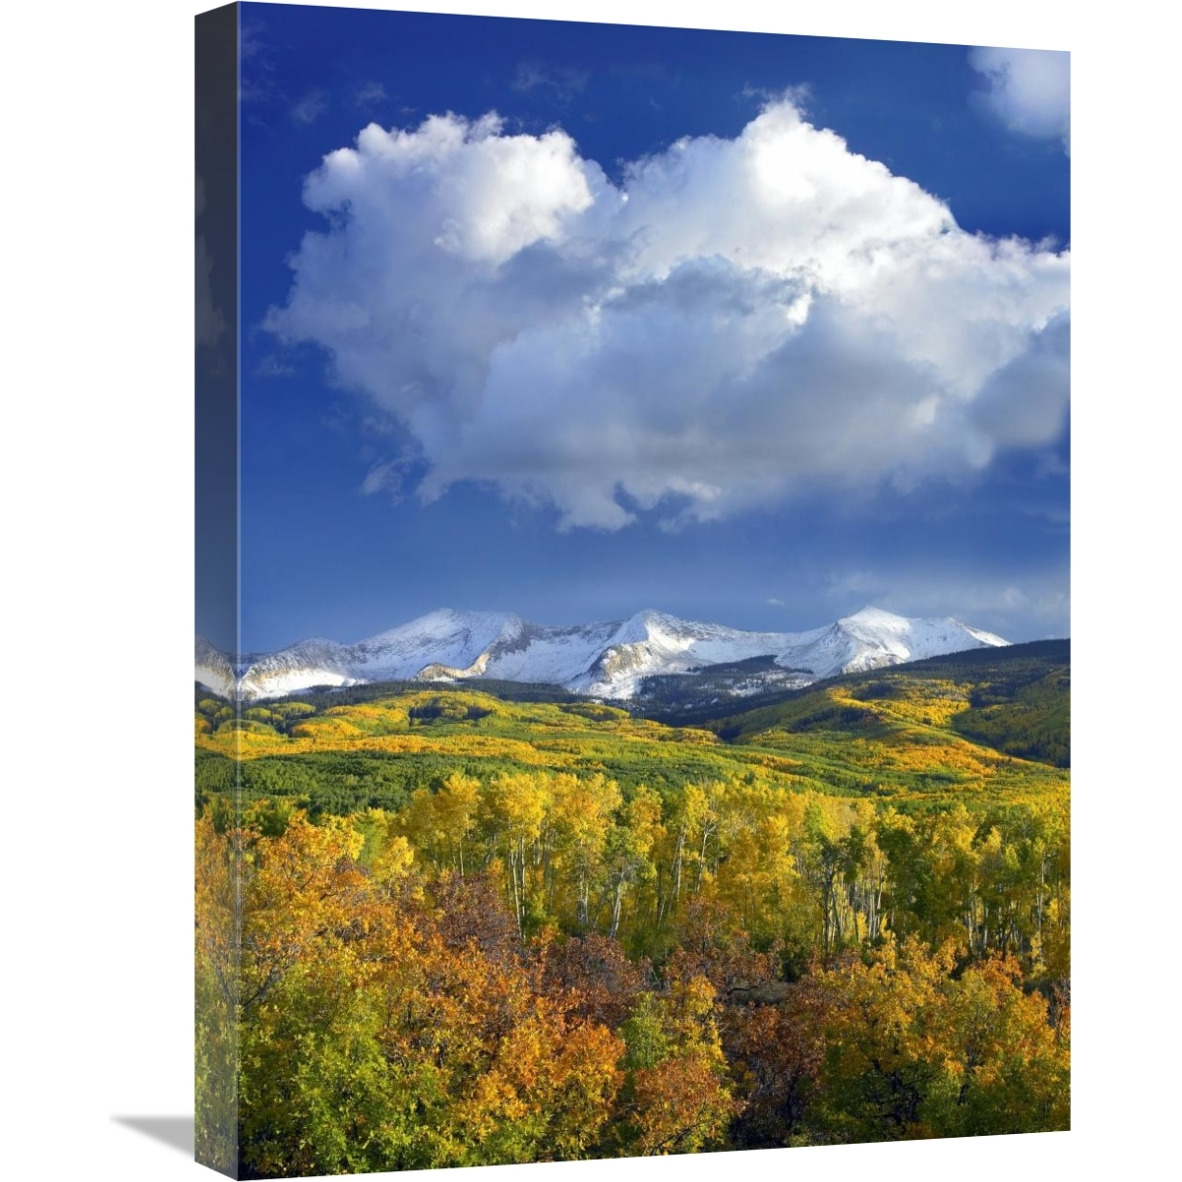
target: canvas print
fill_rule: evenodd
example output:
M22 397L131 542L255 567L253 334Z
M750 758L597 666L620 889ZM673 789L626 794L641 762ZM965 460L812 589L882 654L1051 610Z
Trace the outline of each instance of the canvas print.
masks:
M198 622L195 712L197 1157L232 1177L264 1178L1065 1130L1069 1125L1070 937L1069 738L1069 58L1066 52L240 3L198 18L197 186Z

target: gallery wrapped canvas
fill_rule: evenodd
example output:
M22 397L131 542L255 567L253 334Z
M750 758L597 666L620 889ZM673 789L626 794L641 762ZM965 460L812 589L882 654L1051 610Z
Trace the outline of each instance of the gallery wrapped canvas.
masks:
M198 1160L232 1177L267 1178L1060 1130L1069 1127L1069 108L1066 52L249 4L225 6L197 18L196 194L197 599L196 690L196 1146Z

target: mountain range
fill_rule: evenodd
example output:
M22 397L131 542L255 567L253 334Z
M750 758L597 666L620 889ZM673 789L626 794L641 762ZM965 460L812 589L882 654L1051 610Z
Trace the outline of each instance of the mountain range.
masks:
M621 700L642 699L651 678L701 676L727 671L727 697L745 696L772 687L795 688L841 673L863 671L963 650L1008 644L1003 638L952 619L911 619L870 607L823 627L797 633L751 632L716 624L683 620L651 609L620 621L568 626L538 625L511 613L439 610L358 643L344 644L325 639L308 639L270 654L247 654L237 662L199 636L196 645L196 680L222 696L249 700L279 697L313 687L344 686L391 680L454 681L477 678L555 685L592 697Z

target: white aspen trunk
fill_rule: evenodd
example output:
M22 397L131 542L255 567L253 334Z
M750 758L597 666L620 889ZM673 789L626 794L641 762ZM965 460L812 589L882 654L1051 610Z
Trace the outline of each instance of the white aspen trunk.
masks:
M612 918L609 935L612 940L616 939L619 926L622 906L623 880L622 875L617 881L613 906Z

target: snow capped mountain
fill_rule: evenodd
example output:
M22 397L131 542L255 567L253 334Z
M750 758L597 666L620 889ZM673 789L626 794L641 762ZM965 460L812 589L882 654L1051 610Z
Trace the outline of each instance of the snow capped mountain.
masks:
M240 693L249 698L278 696L315 685L345 686L364 682L424 678L479 676L484 674L488 651L495 645L511 645L526 625L518 617L505 613L461 613L442 610L350 646L320 639L304 641L278 652L252 658L240 684Z
M842 666L842 670L851 672L909 660L919 660L969 648L1007 645L1007 641L991 633L965 625L953 619L910 619L899 617L873 607L866 607L854 615L840 620L836 626L855 642L859 651ZM881 659L884 654L896 659L892 661Z
M870 607L826 627L798 633L749 632L714 624L686 621L657 611L643 611L623 621L570 626L537 625L510 613L441 610L350 646L323 639L306 640L272 654L248 656L237 684L242 699L277 697L314 686L343 686L387 680L460 680L473 677L561 685L572 691L602 698L625 699L636 697L646 677L690 673L700 668L766 657L782 670L794 670L801 685L844 672L856 672L973 648L1008 644L1002 638L951 619L909 619ZM230 659L198 637L197 679L227 697L235 678Z
M195 680L223 697L232 697L237 678L231 660L226 654L209 643L204 637L197 634L195 644Z

